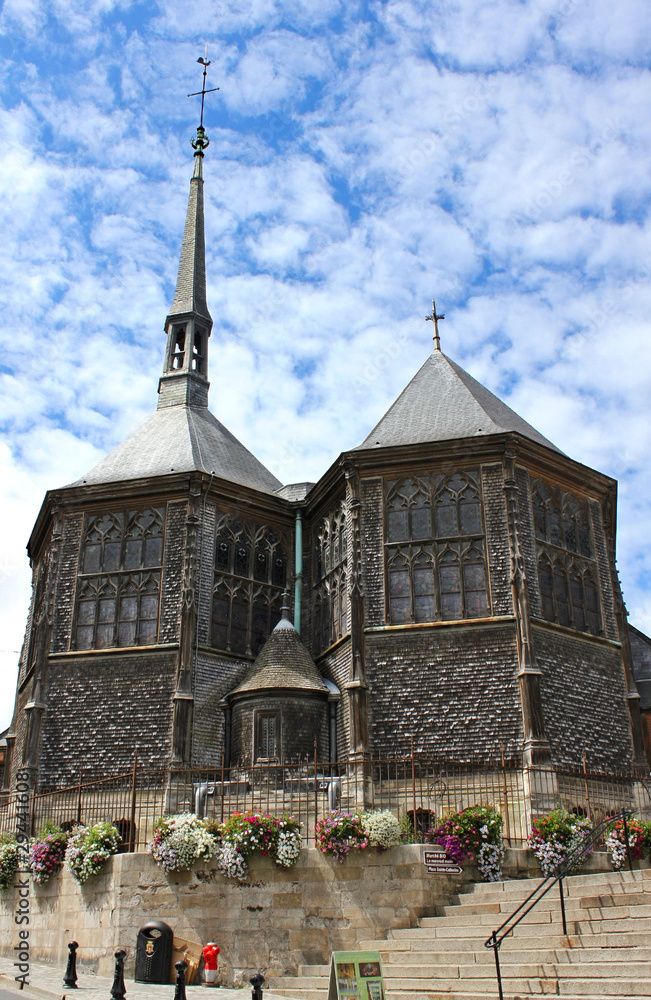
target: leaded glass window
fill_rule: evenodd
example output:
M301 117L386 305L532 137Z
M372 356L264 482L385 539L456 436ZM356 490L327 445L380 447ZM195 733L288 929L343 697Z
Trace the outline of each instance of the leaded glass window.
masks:
M280 618L283 592L287 582L287 540L276 530L266 525L258 525L225 513L218 517L215 550L215 568L212 611L211 644L216 648L242 655L256 656Z
M322 519L315 531L314 557L313 630L315 648L319 653L348 633L348 624L347 554L348 550L345 503L342 501L332 513Z
M148 508L144 510L103 514L87 517L81 552L73 647L80 650L156 644L158 633L160 579L163 556L164 508Z
M538 574L543 618L580 631L602 634L602 626L597 567L592 542L588 504L571 495L539 481L532 483L532 500L538 562Z
M484 534L478 473L456 473L445 476L425 476L387 481L385 507L386 566L389 621L393 624L424 623L440 620L456 620L486 616L489 609Z

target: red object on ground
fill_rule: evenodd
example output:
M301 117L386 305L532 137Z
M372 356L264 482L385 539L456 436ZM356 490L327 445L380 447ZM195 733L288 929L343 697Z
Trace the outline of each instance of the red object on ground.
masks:
M204 960L204 965L206 970L212 970L216 971L218 968L218 956L220 952L220 948L214 943L210 943L203 947L202 952Z

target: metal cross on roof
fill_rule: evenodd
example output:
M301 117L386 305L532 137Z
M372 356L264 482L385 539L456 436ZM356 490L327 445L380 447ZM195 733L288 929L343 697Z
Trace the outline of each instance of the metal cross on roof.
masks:
M434 340L435 350L439 351L441 350L440 343L440 338L438 328L438 321L445 319L445 314L436 314L435 300L432 300L432 314L425 317L426 321L432 321L434 325Z
M220 87L213 88L206 90L205 86L207 74L207 69L211 62L207 60L207 50L208 46L206 42L204 58L199 57L197 61L199 64L203 65L203 77L202 90L188 95L188 97L201 95L202 99L201 104L200 126L203 130L203 120L205 96L208 93L218 91Z

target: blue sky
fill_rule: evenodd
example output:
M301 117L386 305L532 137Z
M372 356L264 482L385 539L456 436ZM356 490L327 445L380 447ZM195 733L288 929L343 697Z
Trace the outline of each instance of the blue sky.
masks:
M363 2L280 0L115 3L110 0L6 0L0 16L1 85L0 128L0 289L3 305L0 405L0 499L5 526L0 553L3 725L8 723L31 580L24 547L45 490L77 479L153 410L164 345L162 326L172 297L192 163L190 137L197 122L200 72L196 59L209 44L211 85L222 88L207 99L206 218L209 305L215 322L210 351L211 409L284 482L318 478L340 451L359 443L428 355L432 326L423 322L434 295L447 320L441 325L444 350L572 457L619 479L619 571L633 624L651 630L651 401L649 188L651 82L646 41L651 35L651 7L642 0L450 0Z

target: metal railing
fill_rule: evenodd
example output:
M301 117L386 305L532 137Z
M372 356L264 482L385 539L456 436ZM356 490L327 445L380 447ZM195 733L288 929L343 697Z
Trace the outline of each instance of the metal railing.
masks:
M456 762L436 759L415 752L406 756L334 762L311 761L259 764L248 768L154 769L142 767L135 759L130 770L99 780L83 774L65 787L41 790L31 796L30 833L35 834L47 819L68 830L75 824L91 825L101 821L111 821L120 831L125 851L144 850L160 815L190 811L220 823L235 813L288 813L303 824L302 833L305 843L313 839L315 823L335 808L351 812L379 809L392 811L401 822L406 841L422 842L427 829L449 814L476 804L494 807L504 818L503 834L508 847L526 846L533 818L558 806L589 817L596 823L624 809L642 819L651 819L651 794L643 776L630 772L604 774L589 770L585 761L582 768L525 767L519 759ZM14 829L15 796L6 792L0 799L0 829Z
M491 935L484 943L485 947L493 949L495 961L499 1000L503 1000L503 991L499 952L500 947L505 938L510 936L523 919L530 913L555 885L559 884L563 933L567 938L567 925L563 884L563 879L572 872L602 839L607 827L619 820L623 821L623 826L628 868L632 871L632 860L628 832L628 821L632 814L624 810L619 814L606 818L585 835L581 842L564 860L556 869L554 873L546 877L538 885Z

